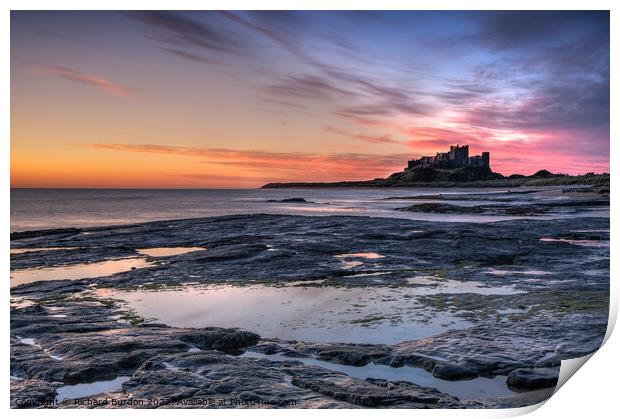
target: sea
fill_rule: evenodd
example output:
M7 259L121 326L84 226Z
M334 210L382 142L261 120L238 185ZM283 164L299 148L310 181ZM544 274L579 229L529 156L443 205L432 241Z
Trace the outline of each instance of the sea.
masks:
M281 214L315 216L340 215L399 218L443 222L489 222L528 217L497 215L414 213L396 210L412 204L410 197L417 197L414 203L435 202L431 198L427 201L418 197L441 194L454 195L454 199L444 202L456 205L468 206L490 201L475 199L489 194L508 193L510 189L442 188L319 188L313 189L89 189L11 189L10 200L11 232L19 231L75 227L90 227L139 223L151 221L245 214ZM510 204L516 205L537 200L562 199L561 188L540 188L535 194L514 194ZM594 208L584 216L609 216L609 208ZM554 213L540 218L570 217L571 213ZM303 198L306 202L281 202L292 198Z

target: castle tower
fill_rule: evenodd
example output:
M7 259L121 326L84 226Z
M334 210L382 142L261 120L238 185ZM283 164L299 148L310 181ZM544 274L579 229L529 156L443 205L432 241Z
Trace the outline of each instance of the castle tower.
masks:
M468 159L469 155L469 147L468 145L460 146L457 144L458 145L450 146L449 157L450 160L459 160L464 161Z
M481 155L484 168L485 167L490 168L490 153L488 152L482 152Z
M465 145L461 147L462 151L461 156L460 158L466 160L469 158L469 145Z

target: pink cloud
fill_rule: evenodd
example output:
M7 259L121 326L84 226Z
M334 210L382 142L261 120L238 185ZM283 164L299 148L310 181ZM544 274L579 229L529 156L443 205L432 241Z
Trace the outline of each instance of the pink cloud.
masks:
M135 95L136 91L135 89L123 86L114 82L69 68L61 66L54 66L40 65L35 67L35 71L36 71L42 74L56 76L75 82L91 86L116 96L125 97L130 97Z
M356 140L372 143L384 144L385 143L400 144L400 142L393 139L387 134L381 135L372 135L355 133L351 133L332 126L325 126L324 129L325 132L333 133L350 137Z
M409 156L405 154L386 154L382 155L358 153L295 153L273 152L258 150L249 150L217 149L194 147L184 147L164 145L99 143L87 145L92 148L126 152L173 155L200 158L200 162L205 164L205 173L191 174L194 178L203 176L208 177L209 165L216 167L210 170L214 172L221 171L221 167L234 167L242 178L258 181L323 181L364 180L379 177L384 177L403 169Z

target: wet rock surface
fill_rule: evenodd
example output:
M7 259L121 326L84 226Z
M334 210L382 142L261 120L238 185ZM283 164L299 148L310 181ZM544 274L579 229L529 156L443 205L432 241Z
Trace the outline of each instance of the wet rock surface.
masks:
M343 373L303 363L308 357L356 367L373 364L422 368L441 380L460 380L482 377L508 376L507 385L524 389L552 387L561 360L590 353L599 347L606 330L609 289L609 247L588 247L565 241L543 241L543 237L608 242L609 219L597 218L507 221L488 224L438 223L383 218L250 215L158 222L127 226L53 231L12 235L12 248L73 247L78 249L11 254L11 272L39 267L60 266L137 256L135 249L166 246L203 247L207 250L165 257L146 257L155 265L108 276L76 280L42 281L11 288L11 394L13 407L32 407L52 398L59 387L126 376L131 377L119 388L96 396L125 400L124 407L139 399L162 399L158 407L503 407L531 404L550 396L549 390L498 399L464 400L412 382L352 378ZM209 284L257 284L292 286L299 280L321 280L316 287L393 287L431 313L449 313L473 323L472 327L450 330L432 337L389 345L284 341L233 328L175 328L141 318L118 301L106 298L96 291L107 288L150 288L180 286L189 282ZM266 354L282 354L300 361L243 358L238 355L249 349ZM515 291L503 296L483 291L505 286ZM229 406L204 406L205 400L233 400ZM468 292L455 292L453 284L477 284ZM339 257L373 251L382 258ZM417 293L421 290L437 289L437 293ZM354 265L342 263L350 259L360 262Z
M238 357L245 349L258 344L259 336L247 331L217 328L195 329L172 328L131 317L118 303L91 297L84 293L80 296L63 294L57 298L32 301L30 306L12 309L11 374L12 408L48 407L84 407L79 401L54 402L57 390L62 386L101 381L124 375L132 377L116 392L89 395L94 400L115 399L116 406L161 407L347 407L456 407L462 404L455 397L410 383L376 382L354 379L344 374L297 362L277 362ZM91 407L115 407L110 404L100 404ZM225 399L225 405L209 405Z
M445 214L474 214L497 215L514 215L533 216L546 214L553 210L562 209L562 210L577 213L584 207L609 207L609 199L599 199L559 202L536 203L516 205L492 204L464 206L437 202L414 204L406 207L396 208L396 210L401 211ZM510 202L510 198L505 198L506 202ZM484 200L489 198L480 197ZM497 198L493 201L497 202Z
M423 368L438 378L446 380L456 380L504 375L521 368L545 368L547 373L554 371L557 379L561 360L583 356L597 349L606 330L606 320L596 316L581 317L565 316L553 320L572 326L567 332L548 322L547 318L538 318L523 322L503 322L496 326L485 324L461 330L452 330L429 338L404 342L394 345L375 345L312 343L293 341L263 340L251 350L267 354L277 353L291 357L311 357L340 364L359 366L371 363L389 365L393 367L411 366Z
M40 238L32 237L11 241L12 247L76 247L80 250L11 255L11 270L40 267L68 265L100 261L106 249L111 250L111 259L120 257L122 248L124 257L138 256L134 249L165 246L204 247L208 250L167 257L146 257L157 264L153 266L90 281L99 284L108 283L114 286L143 284L149 282L163 283L248 281L252 280L277 282L304 279L335 279L339 281L356 274L392 272L384 281L397 284L417 272L433 272L448 270L447 275L456 279L464 276L462 268L469 267L471 275L481 266L512 265L516 268L541 269L551 262L554 266L554 276L567 275L572 278L580 274L575 261L566 256L571 254L583 259L583 264L590 265L598 261L587 259L589 255L599 256L601 251L584 249L565 243L543 243L541 237L563 237L579 229L609 229L609 219L524 220L482 224L425 222L395 219L355 217L318 217L263 215L247 215L171 221L105 228L86 229L70 236L63 230L56 236L50 233ZM352 269L345 268L335 254L375 252L385 256L379 261L370 261ZM34 285L13 288L13 294L26 290ZM356 286L364 279L356 279Z
M293 198L276 199L272 199L265 201L271 203L275 202L284 203L312 203L301 197L295 197Z
M528 389L545 388L555 386L558 380L558 370L550 368L537 368L533 369L518 369L511 371L507 378L507 382L509 386Z

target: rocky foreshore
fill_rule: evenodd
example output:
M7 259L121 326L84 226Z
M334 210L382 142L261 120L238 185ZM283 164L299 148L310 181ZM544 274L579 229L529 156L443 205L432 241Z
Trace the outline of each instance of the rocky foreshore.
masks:
M13 407L346 407L469 408L525 406L550 397L561 360L590 353L599 347L606 330L609 291L609 218L504 221L486 224L460 223L436 223L385 218L246 215L157 222L113 227L55 230L12 234L11 247L26 252L11 254L11 270L59 267L142 256L135 249L156 247L191 246L205 250L165 257L144 257L150 266L101 277L74 280L40 281L11 288L11 402ZM182 287L189 283L294 287L301 280L315 287L383 287L402 291L405 301L413 301L431 316L447 313L467 321L467 326L452 328L433 336L391 344L363 344L274 339L251 330L218 327L194 328L173 327L139 316L123 302L106 296L105 290ZM420 369L445 382L500 377L507 387L520 390L508 397L461 398L411 380L388 380L374 377L356 378L328 365L373 366ZM117 387L89 394L88 401L74 398L59 404L53 403L76 386L118 380ZM343 265L341 256L348 253L355 260L366 251L382 255L380 261ZM471 292L449 287L454 284L476 284ZM368 326L398 319L382 319L379 312ZM442 292L416 292L441 288ZM313 359L327 362L312 366ZM497 288L511 293L492 293ZM53 250L24 251L32 248Z

